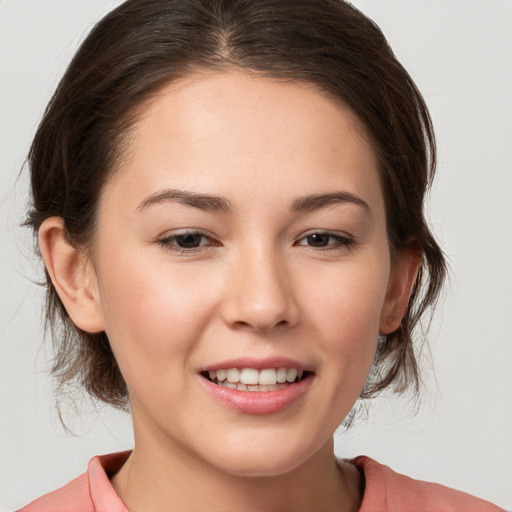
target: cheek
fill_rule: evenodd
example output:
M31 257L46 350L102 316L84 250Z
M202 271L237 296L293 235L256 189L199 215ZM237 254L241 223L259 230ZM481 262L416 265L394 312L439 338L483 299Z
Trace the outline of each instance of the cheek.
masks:
M316 270L315 279L303 282L301 297L306 302L312 320L328 339L352 340L361 342L369 337L376 338L378 332L380 316L387 290L389 275L389 270L386 261L374 263L366 260L363 265L348 265L337 268L327 268L322 271Z
M169 266L164 263L155 265L154 261L150 264L142 258L137 258L133 255L129 258L120 259L113 265L106 264L101 270L101 296L107 334L122 372L128 382L132 373L138 373L147 375L170 372L171 368L184 361L196 344L204 325L210 318L217 300L216 291L218 287L205 281L204 276L191 272L169 271Z
M350 408L362 389L374 360L379 327L380 313L385 300L388 278L388 268L384 260L384 264L378 263L332 270L326 275L318 275L315 281L319 286L313 286L309 282L308 293L303 295L307 300L309 314L308 318L311 323L313 334L318 335L318 342L322 344L325 371L334 386L325 386L326 390L331 389L332 393L325 399L345 402L341 410Z

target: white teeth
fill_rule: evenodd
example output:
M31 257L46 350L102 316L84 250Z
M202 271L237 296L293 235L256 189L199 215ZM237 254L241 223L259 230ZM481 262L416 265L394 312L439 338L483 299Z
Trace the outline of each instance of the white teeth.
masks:
M274 369L265 369L259 372L258 383L261 385L271 385L276 384L276 370Z
M290 383L295 381L297 377L298 373L299 372L295 369L289 369L287 372L287 381L290 382Z
M259 371L253 368L243 368L240 372L240 379L239 379L241 383L249 385L257 385L259 380Z
M226 380L219 383L220 386L241 391L246 391L253 392L257 391L262 392L277 391L285 388L290 384L277 384L268 386L266 385L247 385L239 383L234 384L229 382Z
M287 369L285 368L279 368L276 373L277 381L279 383L283 383L287 381Z
M240 369L236 368L214 370L207 372L211 381L226 387L243 391L274 391L282 389L288 386L289 384L302 379L304 372L293 368L286 368L282 367L277 369L273 368L263 369L259 371L253 368L244 368Z
M241 381L242 382L245 383L245 382L241 380L240 375L240 371L236 368L232 368L227 370L227 380L232 383Z

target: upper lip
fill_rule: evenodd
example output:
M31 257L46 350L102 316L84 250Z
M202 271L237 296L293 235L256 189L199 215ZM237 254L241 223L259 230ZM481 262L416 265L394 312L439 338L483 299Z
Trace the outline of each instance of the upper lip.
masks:
M268 357L260 359L249 358L247 357L233 358L228 360L224 360L217 363L210 364L199 369L199 372L214 371L214 370L236 368L253 368L259 370L271 368L284 368L295 369L305 371L313 371L312 367L291 358L278 356L274 357Z

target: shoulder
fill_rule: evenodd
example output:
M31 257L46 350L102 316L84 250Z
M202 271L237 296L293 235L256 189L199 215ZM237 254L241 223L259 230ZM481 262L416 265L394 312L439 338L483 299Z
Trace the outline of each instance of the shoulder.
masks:
M435 483L420 481L395 472L390 468L362 455L350 461L357 466L364 474L366 482L366 487L360 512L465 512L503 512L500 508L488 502L465 493Z
M122 452L101 456L93 457L89 463L87 472L60 488L34 501L17 512L127 512L127 510L115 492L110 482L110 477L117 472L127 459L129 452Z
M95 512L94 506L91 500L89 489L89 482L88 475L85 473L64 486L34 501L28 505L22 508L19 512L32 512L67 511L71 512L78 509L82 512Z

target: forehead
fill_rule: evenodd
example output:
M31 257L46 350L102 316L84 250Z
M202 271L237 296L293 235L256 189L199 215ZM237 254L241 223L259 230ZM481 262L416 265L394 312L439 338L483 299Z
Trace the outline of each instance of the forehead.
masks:
M152 194L157 186L178 187L199 192L241 194L248 182L255 193L260 185L283 187L289 192L302 195L313 187L315 192L326 192L322 189L336 186L343 175L345 188L375 187L379 181L375 154L359 121L346 106L307 83L293 83L241 73L194 73L166 86L139 108L114 184L120 181L138 193Z

